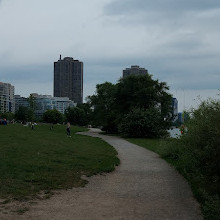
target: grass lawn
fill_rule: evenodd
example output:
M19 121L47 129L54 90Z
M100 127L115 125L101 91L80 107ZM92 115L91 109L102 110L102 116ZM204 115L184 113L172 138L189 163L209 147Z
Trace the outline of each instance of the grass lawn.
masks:
M23 126L19 124L14 125L0 126L0 198L22 200L32 198L37 195L40 191L48 192L55 189L66 189L74 187L84 186L87 182L81 179L82 174L89 176L100 173L113 171L115 167L120 163L117 157L117 152L109 145L100 139L76 134L76 132L86 130L83 128L71 126L71 138L66 136L66 128L62 125L55 125L52 131L49 125L37 125L33 131L28 127Z

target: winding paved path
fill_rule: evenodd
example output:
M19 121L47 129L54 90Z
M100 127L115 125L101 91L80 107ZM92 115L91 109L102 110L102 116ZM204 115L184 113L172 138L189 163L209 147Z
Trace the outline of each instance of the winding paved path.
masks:
M53 196L51 199L40 202L32 207L32 209L17 219L30 219L43 220L47 219L54 220L118 220L120 219L129 220L198 220L203 219L201 215L199 206L193 197L189 186L185 180L178 173L156 154L138 146L130 143L123 139L116 137L97 134L97 130L93 129L89 132L84 132L83 134L101 138L113 146L118 152L121 163L114 172L104 175L98 175L89 179L89 184L83 188L74 188L67 191L63 191L59 194Z

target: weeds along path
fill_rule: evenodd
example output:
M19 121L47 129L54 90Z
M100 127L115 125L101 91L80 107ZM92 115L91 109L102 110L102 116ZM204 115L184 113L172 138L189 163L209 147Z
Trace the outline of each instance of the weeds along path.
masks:
M30 210L21 216L17 216L11 219L37 219L41 220L48 219L58 220L62 219L67 220L102 220L107 219L116 220L121 219L130 220L134 220L138 219L142 220L175 220L179 219L184 220L198 220L203 219L200 210L199 206L193 197L190 187L184 179L178 173L156 154L143 148L137 146L117 137L100 135L98 130L92 129L88 132L83 132L82 134L101 138L113 146L118 152L121 163L114 172L104 175L99 175L89 178L89 183L83 188L75 188L55 194L51 199L41 201L31 206Z

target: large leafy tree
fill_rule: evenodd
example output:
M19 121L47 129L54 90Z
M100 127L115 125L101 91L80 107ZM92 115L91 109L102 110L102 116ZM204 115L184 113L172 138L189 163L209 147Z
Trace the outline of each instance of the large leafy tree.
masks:
M165 82L160 82L157 80L153 80L151 75L133 75L120 79L117 85L117 90L115 102L117 106L119 116L128 120L122 120L123 125L121 130L123 133L131 135L127 129L128 123L131 130L133 129L134 136L159 136L165 132L162 131L169 128L171 120L171 110L172 96L168 92L169 88ZM132 115L136 116L139 111L139 123L143 124L142 125L142 129L146 132L138 132L137 128L134 124L131 128L130 120L138 120L134 118L132 119Z
M90 103L94 108L94 119L98 124L103 126L104 130L108 132L116 131L120 130L121 132L131 136L131 131L137 132L134 136L158 136L164 133L165 130L170 127L171 111L172 97L168 92L169 89L165 82L160 82L157 80L153 80L151 75L147 74L148 75L132 75L120 79L116 85L107 82L96 86L96 94L90 97L89 98Z
M78 107L70 107L66 109L65 112L66 121L70 122L71 124L78 125L82 126L87 124L87 118L86 114L84 110Z
M21 121L25 122L26 121L33 121L34 117L34 113L33 110L27 107L23 106L19 106L19 108L15 113L15 119Z
M52 110L48 110L45 112L44 112L43 116L43 120L48 123L56 124L58 123L62 123L63 119L63 117L62 112L61 114L58 110L54 109Z
M166 130L165 132L162 126L161 128L161 113L159 109L155 108L144 109L138 108L133 108L129 113L124 115L120 123L119 124L119 131L127 136L132 137L157 137L166 134Z
M117 107L121 113L128 113L131 109L136 108L142 108L146 109L153 108L160 108L162 115L166 116L170 108L171 100L171 96L167 92L169 89L165 82L160 82L157 80L153 80L151 75L131 75L120 79L117 85L117 90L116 97L115 101L117 105Z
M105 83L96 85L96 94L88 97L88 103L94 108L93 115L93 124L97 126L103 126L103 130L110 132L116 132L117 130L116 120L117 118L115 110L116 110L115 106L115 102L117 86L109 82L105 82Z
M92 116L92 111L91 107L89 103L85 103L81 104L78 104L77 107L82 110L83 110L85 114L85 118L84 120L85 124L91 124Z

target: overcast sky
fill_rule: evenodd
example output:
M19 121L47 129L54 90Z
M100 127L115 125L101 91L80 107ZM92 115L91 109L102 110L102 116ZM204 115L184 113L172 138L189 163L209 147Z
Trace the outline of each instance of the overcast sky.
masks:
M198 102L197 95L202 99L210 96L216 98L220 88L220 0L83 0L79 1L73 0L0 0L0 81L14 84L16 93L27 97L30 93L35 92L42 94L53 94L53 62L58 60L61 53L62 57L69 56L84 62L84 97L94 94L96 84L108 81L114 83L122 76L122 70L133 65L138 65L147 69L154 79L167 82L173 95L179 99L179 112L186 108L195 107Z

